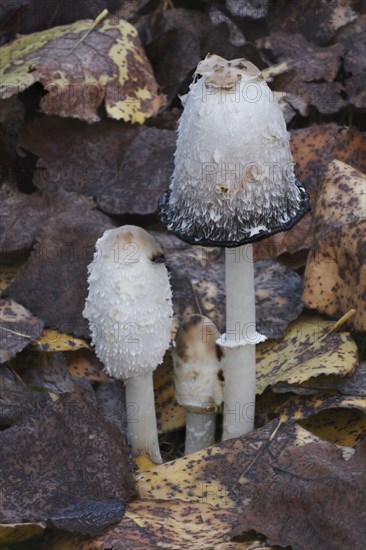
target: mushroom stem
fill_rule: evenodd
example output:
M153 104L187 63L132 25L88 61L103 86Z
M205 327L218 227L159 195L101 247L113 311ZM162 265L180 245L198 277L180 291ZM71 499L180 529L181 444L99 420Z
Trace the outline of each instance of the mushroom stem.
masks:
M234 248L226 248L226 331L224 369L225 384L224 391L224 412L223 441L250 432L254 427L254 419L256 384L255 349L255 343L263 339L256 331L255 320L255 298L253 252L252 243Z
M155 407L153 383L153 376L151 372L147 374L129 378L125 381L126 397L127 417L129 440L132 450L132 456L147 455L156 463L162 463L157 434L157 425L155 411Z
M191 412L187 411L186 416L186 425L185 448L185 455L190 454L205 448L214 444L215 440L215 436L216 414L213 412L207 412L202 410L201 412Z

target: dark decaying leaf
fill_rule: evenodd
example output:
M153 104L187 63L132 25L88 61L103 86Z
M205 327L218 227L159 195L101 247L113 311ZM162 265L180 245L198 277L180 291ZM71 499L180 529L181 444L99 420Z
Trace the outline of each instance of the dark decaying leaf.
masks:
M70 25L55 27L27 36L20 36L2 48L2 54L0 62L1 88L1 97L6 98L25 90L37 82L41 83L48 93L41 98L41 109L46 113L66 117L73 117L92 122L99 120L98 109L103 103L107 114L111 118L139 123L143 123L145 119L157 113L164 102L164 98L158 94L158 87L148 60L141 45L137 31L133 26L123 19L108 17L95 26L91 20L80 20Z
M366 298L366 268L365 261L366 239L366 176L343 162L333 161L329 165L320 187L314 215L315 240L310 252L305 272L303 300L310 307L332 316L340 317L353 307L357 313L348 321L356 330L366 330L365 304Z
M175 99L178 94L186 94L192 79L192 75L199 61L210 52L231 59L246 57L263 69L265 65L254 44L244 42L241 34L240 42L232 41L233 34L231 29L227 26L227 22L217 23L209 12L212 7L207 5L208 9L203 12L196 9L188 9L177 7L173 10L166 10L157 16L149 14L138 23L138 28L154 71L157 80L167 98L168 105Z
M126 442L120 432L103 419L95 409L84 400L74 394L64 394L54 403L49 404L44 410L28 416L25 420L0 433L0 458L2 466L0 517L1 523L31 522L48 520L56 526L79 533L94 535L111 523L122 517L126 503L134 492Z
M46 326L74 335L84 337L88 336L87 322L82 316L87 290L87 265L92 261L96 241L106 229L113 227L109 217L93 209L93 202L84 197L64 192L53 197L56 203L63 205L58 214L45 225L28 260L6 291L9 296L26 307L45 322Z
M345 127L337 126L334 122L329 124L315 125L291 131L291 149L296 166L295 170L298 178L305 186L310 196L310 201L314 209L317 188L330 162L334 159L341 160L366 173L366 138L364 134L353 127ZM254 245L254 251L256 259L274 259L284 253L293 254L300 250L309 249L313 241L313 231L311 225L312 213L308 213L294 228L289 231L274 235Z
M224 249L196 247L184 249L166 253L167 265L172 273L171 283L173 290L176 323L180 323L191 314L201 312L213 320L221 332L225 331L225 286ZM282 338L289 322L298 317L302 310L302 305L300 299L302 284L300 276L279 263L267 261L255 262L256 306L257 330L271 338Z
M269 545L291 546L295 550L307 550L312 547L321 550L339 550L347 548L361 550L366 543L363 506L363 473L365 466L365 440L357 448L353 456L347 460L343 458L341 450L330 444L317 441L306 443L301 436L301 431L297 427L298 440L277 454L275 462L270 454L264 453L266 461L261 457L246 476L241 479L240 489L247 494L248 482L257 486L257 495L244 510L240 522L240 530L252 529L265 535ZM280 432L276 440L282 439ZM268 473L264 478L263 470ZM270 470L273 475L267 475Z
M294 33L300 33L304 35L306 39L321 46L327 46L336 33L336 31L354 20L357 16L351 3L347 0L331 0L327 2L320 2L317 0L305 0L300 3L296 2L288 2L288 0L276 0L271 2L271 9L268 19L272 29L286 32L290 35Z
M345 104L342 94L343 88L342 83L334 81L341 66L341 57L346 49L339 43L326 47L319 48L310 43L300 34L290 34L282 32L273 33L268 37L258 39L257 46L264 51L270 52L277 62L287 62L290 70L282 74L273 82L274 89L288 92L293 94L309 105L314 105L320 113L329 114L338 112Z
M34 316L20 304L8 298L0 298L0 363L4 363L12 358L19 352L32 342L38 338L42 332L44 324L42 320Z
M54 117L47 117L33 122L24 127L18 142L19 151L28 151L39 157L33 182L39 189L52 191L59 188L94 197L98 206L107 213L116 215L131 214L149 215L155 213L160 196L169 184L173 168L176 133L143 126L137 127L127 123L110 121L104 121L91 125L79 121L65 120ZM49 134L54 137L49 141Z
M60 0L50 2L49 0L11 0L2 4L0 15L0 21L3 32L4 39L13 39L18 34L28 34L46 29L51 26L64 25L82 19L94 19L106 8L111 11L116 9L120 3L120 0L78 0L78 2L64 2Z
M297 550L330 550L363 549L365 542L363 523L364 442L344 457L341 449L320 439L296 424L284 422L275 434L278 423L276 419L261 429L242 437L233 439L199 452L142 472L138 476L137 484L142 500L132 504L121 521L90 541L66 535L56 538L50 550L66 550L71 547L88 550L112 547L117 550L125 548L125 533L131 548L153 548L159 546L170 549L181 548L182 540L196 549L202 532L202 549L223 548L243 548L247 550L277 544ZM234 543L232 536L241 541L250 529L267 537L266 543ZM253 534L248 534L246 540L253 540Z
M31 391L19 379L11 370L4 366L0 368L0 426L9 426L15 423L21 417L35 410L37 405L36 401L32 396Z
M366 16L364 15L356 20L351 24L341 30L337 38L339 42L344 46L346 51L343 62L346 76L345 81L345 89L347 93L347 103L357 108L364 110L366 103L366 59L365 34Z

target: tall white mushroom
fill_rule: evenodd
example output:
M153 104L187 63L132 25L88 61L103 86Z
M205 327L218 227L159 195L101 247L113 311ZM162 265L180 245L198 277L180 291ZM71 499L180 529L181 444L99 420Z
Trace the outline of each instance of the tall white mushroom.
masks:
M124 381L126 389L126 397L129 439L134 456L148 454L154 462L161 462L157 433L152 373L161 362L170 342L170 331L172 315L172 302L168 271L163 263L164 257L160 245L151 235L141 228L129 224L118 228L106 231L96 244L96 250L93 261L88 267L89 292L83 314L88 319L92 340L96 354L103 363L108 374Z
M220 335L214 323L205 316L193 315L181 324L177 332L173 352L174 378L177 402L186 409L186 423L185 454L189 454L212 445L215 441L216 413L223 400L223 384L219 377L221 368L220 361L222 354L216 341Z
M241 435L253 429L255 394L255 344L265 338L255 331L255 300L252 243L277 232L289 229L300 220L310 207L305 189L295 178L288 133L281 110L257 67L245 59L228 61L216 55L208 55L197 67L194 80L187 95L182 99L184 110L180 120L175 158L175 168L170 187L160 200L160 215L163 224L183 240L192 244L226 247L226 333L219 342L226 347L224 406L224 439Z

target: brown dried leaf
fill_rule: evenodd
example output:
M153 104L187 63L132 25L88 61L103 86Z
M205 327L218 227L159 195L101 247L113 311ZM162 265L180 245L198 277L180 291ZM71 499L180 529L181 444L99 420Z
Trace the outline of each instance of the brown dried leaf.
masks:
M320 2L317 0L305 0L300 3L294 2L288 2L288 0L277 0L271 3L270 21L271 29L287 32L291 35L294 33L301 33L308 40L314 43L325 46L328 45L338 29L353 21L357 16L354 11L348 0L331 0L327 2Z
M44 324L42 320L34 316L20 304L8 298L1 298L0 301L0 363L4 363L12 358L19 352L39 337L42 332Z
M334 123L319 125L315 125L305 128L291 131L291 147L293 156L296 163L296 173L299 180L303 182L310 196L310 202L314 207L316 198L316 190L329 164L334 158L348 163L366 173L366 136L353 127L348 128L338 126ZM284 253L293 254L300 250L309 249L313 241L313 231L311 226L312 214L308 213L294 228L287 232L280 233L254 244L255 259L274 259Z
M311 249L305 272L303 299L308 306L331 316L340 317L352 308L356 309L356 313L348 322L357 330L366 330L366 317L365 313L366 289L365 241L366 229L366 176L348 165L339 161L333 161L329 165L320 187L314 216L315 232L315 241Z
M225 321L224 250L219 248L205 248L196 246L166 253L167 265L172 273L171 283L173 290L176 328L179 323L192 314L201 312L215 322L220 332L225 332ZM298 317L302 310L302 305L299 298L301 293L302 281L298 275L279 263L266 261L255 262L256 305L257 329L270 338L281 338L284 333L289 322Z
M127 446L121 434L100 416L94 408L75 394L65 394L54 403L49 404L45 410L29 416L25 420L13 427L1 432L0 458L2 466L1 493L3 498L0 502L0 522L5 523L50 521L58 527L80 533L95 535L103 528L121 518L127 501L134 493Z
M249 473L239 481L243 496L248 494L248 488L254 484L257 489L256 497L243 510L238 531L252 529L265 535L270 545L290 546L297 550L307 550L312 547L321 550L343 550L347 548L361 550L366 544L364 525L363 498L363 474L365 466L365 440L356 448L356 452L346 460L343 456L341 450L328 443L322 442L313 435L310 439L304 430L298 426L294 430L295 438L272 459L272 454L283 435L279 432L275 442L270 445L270 453L264 452L254 465Z
M91 122L99 120L97 109L104 103L107 115L112 118L141 123L147 118L157 113L163 102L163 97L158 95L157 86L149 63L140 42L137 31L133 26L123 19L110 17L95 26L91 20L82 20L70 25L52 28L41 32L19 37L3 47L0 66L1 86L1 97L6 98L26 89L36 82L40 82L48 92L41 100L41 108L45 113L78 118Z
M48 117L32 122L24 127L19 138L18 151L28 151L40 158L37 163L34 182L39 189L51 191L61 188L81 194L94 197L98 206L107 213L115 215L131 214L148 215L156 213L159 198L168 185L174 165L174 154L176 137L175 132L142 126L138 127L123 122L104 121L91 125L79 121L65 120L54 117ZM53 135L52 142L47 136Z
M315 106L321 114L330 114L338 112L346 103L341 96L343 88L340 82L334 82L341 66L341 58L345 51L344 45L338 43L322 48L315 46L306 40L303 35L283 32L274 32L268 37L257 40L258 47L271 53L275 58L277 62L287 62L290 70L276 78L273 85L274 89L288 92L299 98L307 104Z
M32 393L14 372L4 366L0 368L0 426L9 426L13 424L23 416L35 410L37 405L36 400L32 397Z
M6 291L11 298L22 304L45 322L46 326L79 337L88 337L89 333L87 323L82 314L87 293L87 266L92 259L96 241L106 229L113 227L109 217L93 209L93 203L85 197L77 196L71 193L59 192L56 197L54 193L52 203L57 213L42 229L30 257ZM42 224L42 216L33 223Z

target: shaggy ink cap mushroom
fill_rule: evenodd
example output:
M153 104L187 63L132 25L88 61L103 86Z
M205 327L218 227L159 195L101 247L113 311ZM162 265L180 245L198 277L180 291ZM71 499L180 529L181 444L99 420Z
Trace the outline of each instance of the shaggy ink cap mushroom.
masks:
M262 239L272 234L289 229L299 221L310 208L307 194L301 183L296 180L289 142L289 137L283 115L277 102L257 67L245 59L228 61L216 55L209 55L197 65L194 80L187 95L182 98L184 110L180 119L175 157L175 167L170 187L160 199L159 210L162 224L183 240L192 244L214 246L235 247Z
M108 374L125 382L128 411L128 431L133 455L147 454L156 462L162 462L158 445L152 373L161 362L170 343L170 332L172 316L172 298L168 272L163 262L163 252L158 242L144 229L129 224L118 228L106 231L96 244L96 250L93 261L88 267L89 292L83 314L88 319L92 341L97 356L103 363Z
M180 326L177 332L173 352L174 378L177 402L188 410L200 412L204 409L211 410L221 405L223 398L223 385L219 378L220 364L222 353L216 342L220 335L214 323L206 317L199 315L193 315Z
M222 353L216 342L220 335L215 325L209 318L199 315L193 315L180 326L177 332L173 352L174 379L177 402L186 409L186 423L185 454L189 454L207 447L215 442L216 411L223 401L223 383L220 379L221 368L220 361Z

